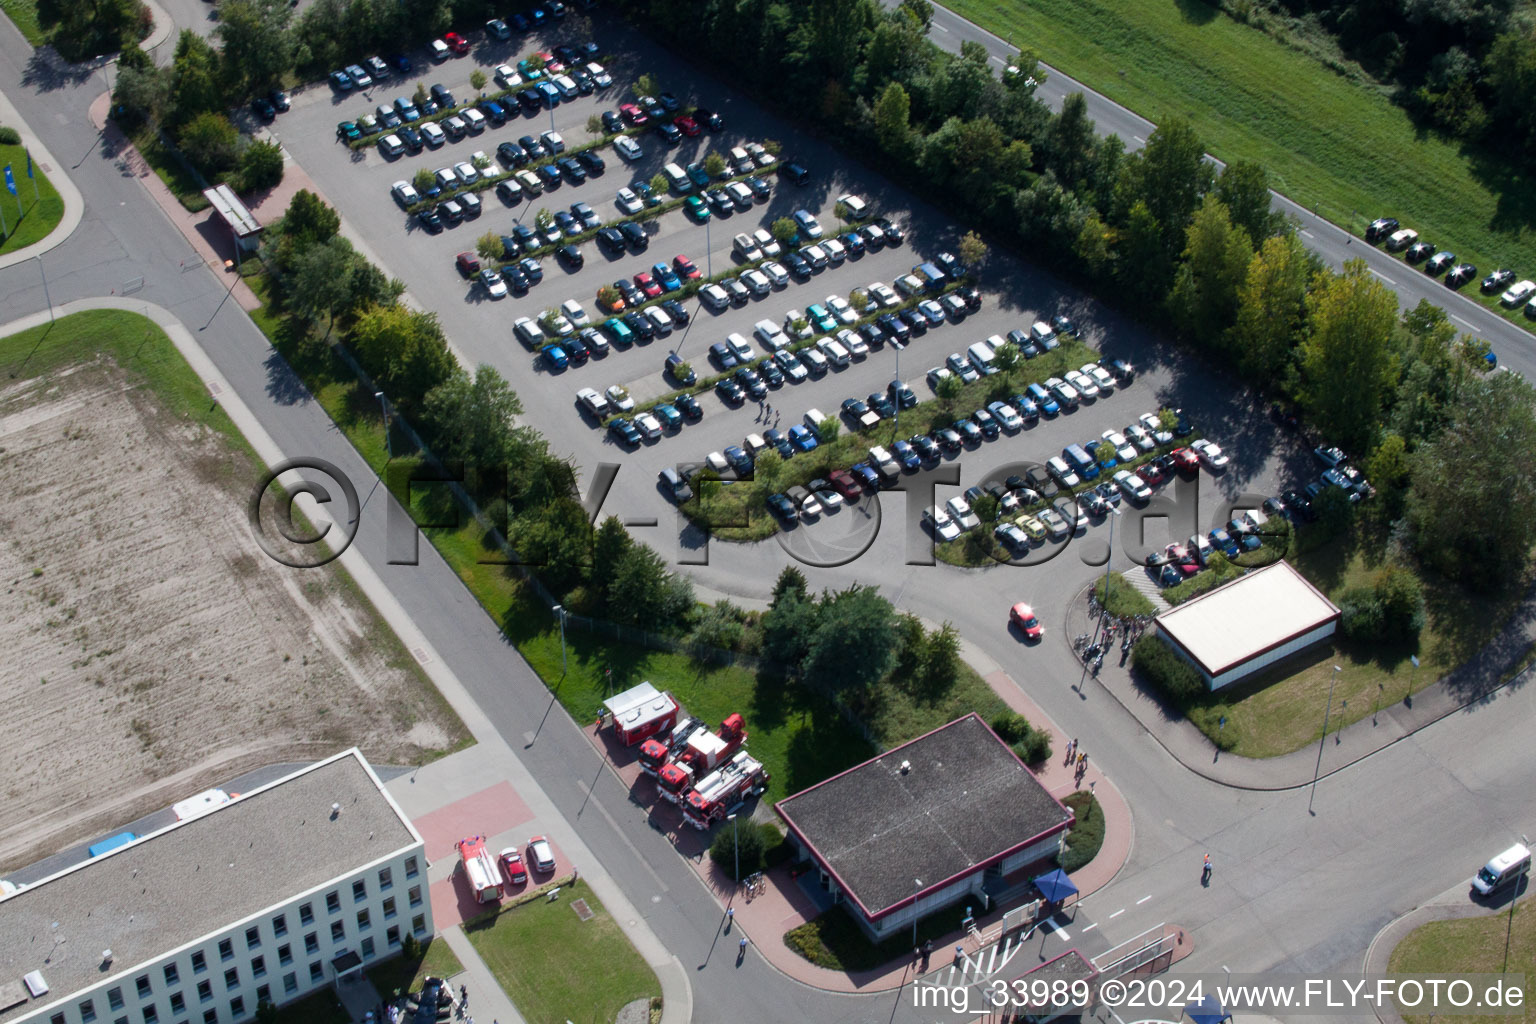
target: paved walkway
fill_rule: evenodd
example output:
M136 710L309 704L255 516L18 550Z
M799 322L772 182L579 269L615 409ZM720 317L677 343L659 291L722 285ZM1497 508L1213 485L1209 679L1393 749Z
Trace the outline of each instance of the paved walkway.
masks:
M60 223L44 238L33 244L0 256L0 270L33 259L39 259L45 253L64 242L80 223L84 210L84 203L80 192L64 171L58 160L39 140L4 94L0 92L0 123L17 129L36 166L44 173L60 195L64 208ZM16 168L17 190L30 188L22 168ZM14 212L7 212L14 220Z
M1128 660L1121 664L1119 642L1096 677L1085 676L1085 685L1097 685L1108 692L1139 721L1145 730L1186 768L1216 783L1240 789L1279 790L1298 788L1333 774L1451 714L1491 703L1506 686L1526 678L1526 672L1505 683L1498 681L1509 665L1536 641L1536 608L1529 599L1515 614L1507 629L1470 661L1406 699L1391 701L1373 714L1324 737L1321 759L1315 743L1276 758L1254 759L1219 752L1212 742L1183 716L1167 708L1158 696L1141 686L1131 675ZM1084 594L1070 605L1062 637L1069 637L1093 630Z
M462 986L467 992L466 1018L471 1019L477 1013L483 1021L489 1021L493 1024L524 1024L524 1020L459 926L454 926L438 932L438 937L447 943L464 967L464 971L447 979L456 993Z

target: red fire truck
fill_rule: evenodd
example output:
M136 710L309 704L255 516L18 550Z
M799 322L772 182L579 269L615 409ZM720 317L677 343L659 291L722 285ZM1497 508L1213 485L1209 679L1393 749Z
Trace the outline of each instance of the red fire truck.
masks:
M485 903L501 899L500 873L494 860L486 849L484 836L472 836L461 840L456 844L460 854L465 875L478 902Z
M675 726L680 708L670 694L659 692L647 681L604 701L604 708L613 723L615 738L627 746L632 746L648 738L670 730Z
M701 780L686 796L682 803L685 819L688 824L700 830L707 830L750 796L762 793L769 782L769 774L761 763L753 758L745 751L739 751L731 761Z
M643 772L654 777L661 767L671 761L674 752L686 749L686 743L691 736L707 728L702 721L689 717L681 720L665 740L659 737L654 737L645 741L641 746L638 760Z
M679 751L653 752L651 756L661 756L666 763L657 772L658 788L664 799L677 803L695 780L703 777L727 762L744 746L747 736L740 714L732 714L725 719L718 732L712 734L699 730L690 735ZM646 753L642 747L642 760Z

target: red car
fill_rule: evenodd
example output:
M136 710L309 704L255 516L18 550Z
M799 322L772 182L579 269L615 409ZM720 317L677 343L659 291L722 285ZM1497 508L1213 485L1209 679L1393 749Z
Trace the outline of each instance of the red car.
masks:
M655 281L649 272L641 272L634 275L633 280L636 286L648 297L655 297L660 295L663 289L660 284Z
M1181 471L1185 470L1198 471L1200 464L1199 455L1187 446L1174 450L1171 454L1176 464Z
M828 475L829 480L836 492L849 502L857 501L862 495L862 489L849 472L841 469L834 469Z
M456 55L465 55L469 52L470 46L468 40L454 32L446 32L443 39Z
M1039 621L1031 606L1023 603L1017 603L1010 609L1010 622L1021 630L1028 641L1039 641L1043 635L1043 626Z
M1176 565L1181 573L1186 577L1196 575L1200 570L1200 565L1184 546L1175 543L1167 546L1166 550L1170 563Z
M1137 467L1136 472L1148 486L1156 486L1166 480L1166 475L1163 469L1154 462L1149 462Z
M546 71L551 75L558 75L566 70L566 65L557 59L552 53L544 51L537 51L535 55L543 61Z
M503 870L510 884L519 885L526 883L528 875L520 854L515 848L505 848L500 852L499 857Z
M673 261L673 266L679 277L684 280L696 280L701 278L701 273L694 263L684 255L677 255Z
M619 105L619 111L624 120L634 126L641 126L648 122L647 116L641 108L631 102Z
M673 123L685 136L694 137L700 135L701 131L700 127L692 117L684 115L675 119Z

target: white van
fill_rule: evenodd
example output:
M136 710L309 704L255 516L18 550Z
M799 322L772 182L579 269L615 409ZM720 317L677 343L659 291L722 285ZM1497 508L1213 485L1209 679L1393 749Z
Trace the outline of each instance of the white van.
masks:
M803 419L804 425L814 433L819 436L821 423L828 418L827 416L818 409L812 408L805 413Z
M816 342L816 348L833 364L840 367L844 367L850 364L850 354L844 346L832 337L823 337Z
M692 188L692 182L682 167L675 163L668 163L663 167L662 172L672 190L680 194L689 192Z
M562 74L552 79L553 83L560 92L563 98L567 100L571 100L579 94L579 89L574 80L568 75Z
M993 364L994 356L994 351L985 341L972 344L968 347L967 352L971 362L981 374L988 376L997 372Z
M1531 868L1531 852L1524 844L1516 844L1489 861L1472 880L1472 888L1478 895L1489 896L1511 882L1518 885L1520 879L1528 875Z

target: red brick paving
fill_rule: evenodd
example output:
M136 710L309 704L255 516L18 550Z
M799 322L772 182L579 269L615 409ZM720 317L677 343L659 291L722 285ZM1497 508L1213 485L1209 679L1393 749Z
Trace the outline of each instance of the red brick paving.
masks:
M508 781L502 781L492 786L466 796L413 821L423 838L429 862L457 856L454 844L465 837L474 835L495 836L524 824L532 819L532 813ZM492 847L493 854L500 848Z

